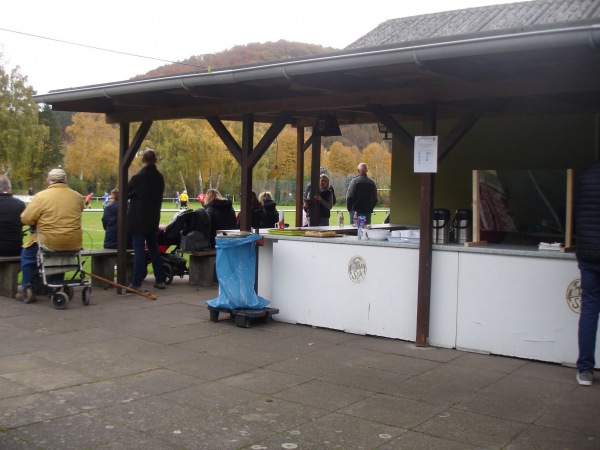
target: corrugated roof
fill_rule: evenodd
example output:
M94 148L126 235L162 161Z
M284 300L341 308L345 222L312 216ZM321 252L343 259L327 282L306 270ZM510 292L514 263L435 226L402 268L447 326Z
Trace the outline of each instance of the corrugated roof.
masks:
M480 37L488 35L513 33L542 29L591 23L600 19L600 0L538 0L532 1L464 9L389 20L381 24L373 30L349 45L346 50L393 45L429 40L439 40L461 36L476 35ZM403 4L397 2L399 9Z

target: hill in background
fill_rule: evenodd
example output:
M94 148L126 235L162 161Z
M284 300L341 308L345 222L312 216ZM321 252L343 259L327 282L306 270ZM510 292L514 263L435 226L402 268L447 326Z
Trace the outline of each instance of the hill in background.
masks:
M206 72L218 68L225 68L252 65L275 61L294 59L334 52L339 50L324 46L280 40L276 42L256 43L234 46L233 48L216 53L192 56L178 63L163 65L143 75L136 76L131 80L136 80L181 74Z

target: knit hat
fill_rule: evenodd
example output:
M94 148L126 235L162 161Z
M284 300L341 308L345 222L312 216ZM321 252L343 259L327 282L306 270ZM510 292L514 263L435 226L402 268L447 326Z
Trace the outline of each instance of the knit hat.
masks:
M48 174L48 180L53 183L66 182L66 174L64 170L62 169L52 169Z

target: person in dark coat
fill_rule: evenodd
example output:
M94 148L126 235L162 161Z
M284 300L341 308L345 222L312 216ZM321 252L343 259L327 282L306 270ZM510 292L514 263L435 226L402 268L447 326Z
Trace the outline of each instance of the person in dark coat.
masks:
M259 199L254 191L252 191L250 204L251 204L251 229L259 228L262 226L263 220L265 213L262 202ZM236 228L240 228L240 218L238 213Z
M320 174L320 189L319 194L311 195L310 186L309 184L306 194L306 199L310 201L317 201L319 204L320 215L318 225L321 226L329 226L329 224L332 206L336 203L335 193L329 182L329 177L325 174Z
M102 222L105 233L104 248L111 249L117 249L118 241L117 237L118 235L117 231L118 221L118 211L119 189L113 189L110 194L110 199L104 210L102 218ZM128 233L127 240L127 248L132 248L131 237Z
M580 176L575 203L576 254L581 275L581 312L579 320L578 335L579 354L577 361L578 372L576 378L578 384L588 386L592 384L594 375L596 342L599 315L600 311L600 161L597 161L586 168Z
M156 166L157 158L154 150L148 148L143 151L142 160L143 168L130 179L128 187L128 197L129 201L127 214L128 230L132 237L132 242L134 253L134 269L130 287L139 291L146 272L146 262L145 243L152 261L155 278L154 288L165 289L164 277L157 242L164 188L164 179Z
M265 191L259 195L259 200L263 203L264 215L262 221L261 228L272 228L276 227L279 221L279 213L276 207L276 202L273 200L272 195L269 191Z
M11 192L11 186L10 179L6 176L0 174L0 256L19 256L22 250L23 232L23 225L20 217L26 206L24 202L14 197Z
M346 206L351 215L356 212L358 216L365 215L367 224L371 224L371 216L378 199L377 188L375 182L367 176L368 168L367 163L360 163L358 166L358 176L351 181L348 188L346 196Z
M107 206L104 208L104 212L102 218L102 224L105 231L104 248L111 249L117 249L117 235L118 213L118 189L113 189L110 194L110 199Z
M235 211L232 205L232 201L221 196L220 192L215 189L209 189L206 193L205 208L209 213L211 217L211 247L215 248L215 239L217 231L222 230L231 230L237 228L237 223Z

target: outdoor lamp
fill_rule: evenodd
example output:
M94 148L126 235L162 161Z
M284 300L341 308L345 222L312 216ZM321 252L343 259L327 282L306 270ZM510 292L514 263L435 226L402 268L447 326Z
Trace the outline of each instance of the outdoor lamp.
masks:
M340 136L342 135L336 116L332 114L323 114L318 117L316 122L313 128L313 134L320 136Z
M384 134L384 140L390 140L391 138L392 137L387 134L391 132L390 131L387 127L387 126L381 123L378 123L378 128L380 133Z

